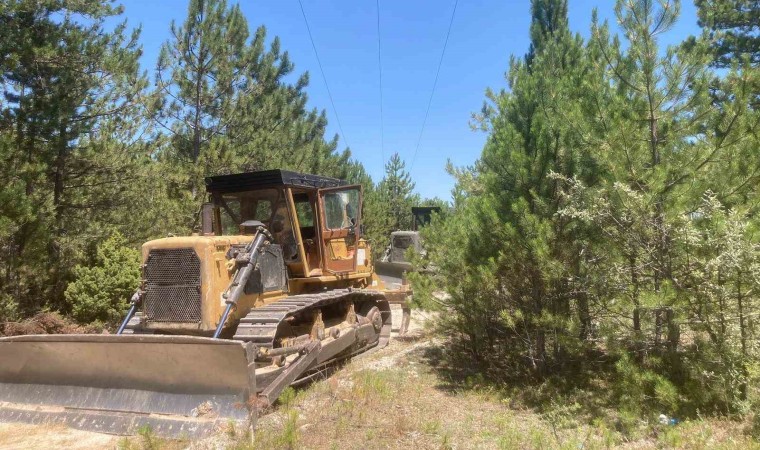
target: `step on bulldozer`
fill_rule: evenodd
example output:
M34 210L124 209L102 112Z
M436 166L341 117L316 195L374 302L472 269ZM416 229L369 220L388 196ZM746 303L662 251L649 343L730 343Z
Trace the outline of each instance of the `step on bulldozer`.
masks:
M172 236L147 242L142 247L142 280L131 301L130 308L116 334L84 335L35 335L0 338L0 422L61 423L76 428L115 434L131 434L146 426L162 436L196 437L230 425L253 427L258 413L276 401L283 388L322 376L339 362L387 345L391 331L391 304L403 306L402 334L408 324L410 289L406 286L387 287L374 273L369 244L361 235L362 188L337 179L277 170L208 177L206 183L209 200L200 210L200 231L190 236Z

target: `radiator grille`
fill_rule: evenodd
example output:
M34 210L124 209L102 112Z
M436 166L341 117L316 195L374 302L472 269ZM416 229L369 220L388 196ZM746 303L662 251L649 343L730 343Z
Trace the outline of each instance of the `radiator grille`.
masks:
M155 322L201 322L201 296L200 261L193 249L189 248L181 249L156 249L150 250L145 267L146 287L144 301L144 308L145 320Z

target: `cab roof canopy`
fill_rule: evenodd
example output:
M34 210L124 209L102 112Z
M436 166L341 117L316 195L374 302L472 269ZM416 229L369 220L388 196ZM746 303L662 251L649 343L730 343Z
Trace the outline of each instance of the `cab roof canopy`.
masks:
M211 193L231 193L279 187L293 187L311 189L329 188L347 185L346 181L338 179L316 175L306 174L284 170L276 169L270 170L207 177L205 181L207 191Z

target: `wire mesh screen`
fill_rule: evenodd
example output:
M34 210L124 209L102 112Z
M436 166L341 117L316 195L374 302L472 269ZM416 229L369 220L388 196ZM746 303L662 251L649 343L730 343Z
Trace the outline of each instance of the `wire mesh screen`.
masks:
M201 322L201 293L200 260L192 248L182 248L180 249L154 249L149 252L145 268L146 287L144 302L144 313L146 321L161 322Z

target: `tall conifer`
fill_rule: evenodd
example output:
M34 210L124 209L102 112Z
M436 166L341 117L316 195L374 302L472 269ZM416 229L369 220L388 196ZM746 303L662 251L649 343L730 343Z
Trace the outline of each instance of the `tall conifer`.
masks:
M381 195L388 208L388 212L390 216L392 229L388 231L411 229L412 223L411 207L415 204L416 198L413 194L415 185L411 178L410 174L406 171L405 164L398 153L394 153L385 165L385 176L378 186Z
M90 218L96 218L120 204L121 199L113 196L131 182L127 178L136 151L130 140L136 136L136 125L133 121L139 112L141 94L147 83L140 74L138 60L141 50L137 42L139 31L127 32L126 22L118 23L111 31L105 27L106 20L121 13L122 9L109 2L38 2L10 1L3 4L0 32L0 58L6 105L2 117L2 131L11 141L7 186L18 195L14 216L19 218L5 247L6 254L2 259L8 275L3 286L19 300L30 300L29 308L39 307L46 298L55 306L60 301L71 266L77 261L88 241L81 234L94 232ZM22 264L36 268L29 272L19 270Z
M757 31L760 26L760 3L756 0L696 0L695 3L698 9L699 25L705 28L708 32L715 58L714 64L718 67L730 67L732 63L747 58L749 63L756 66L760 64L760 36Z

